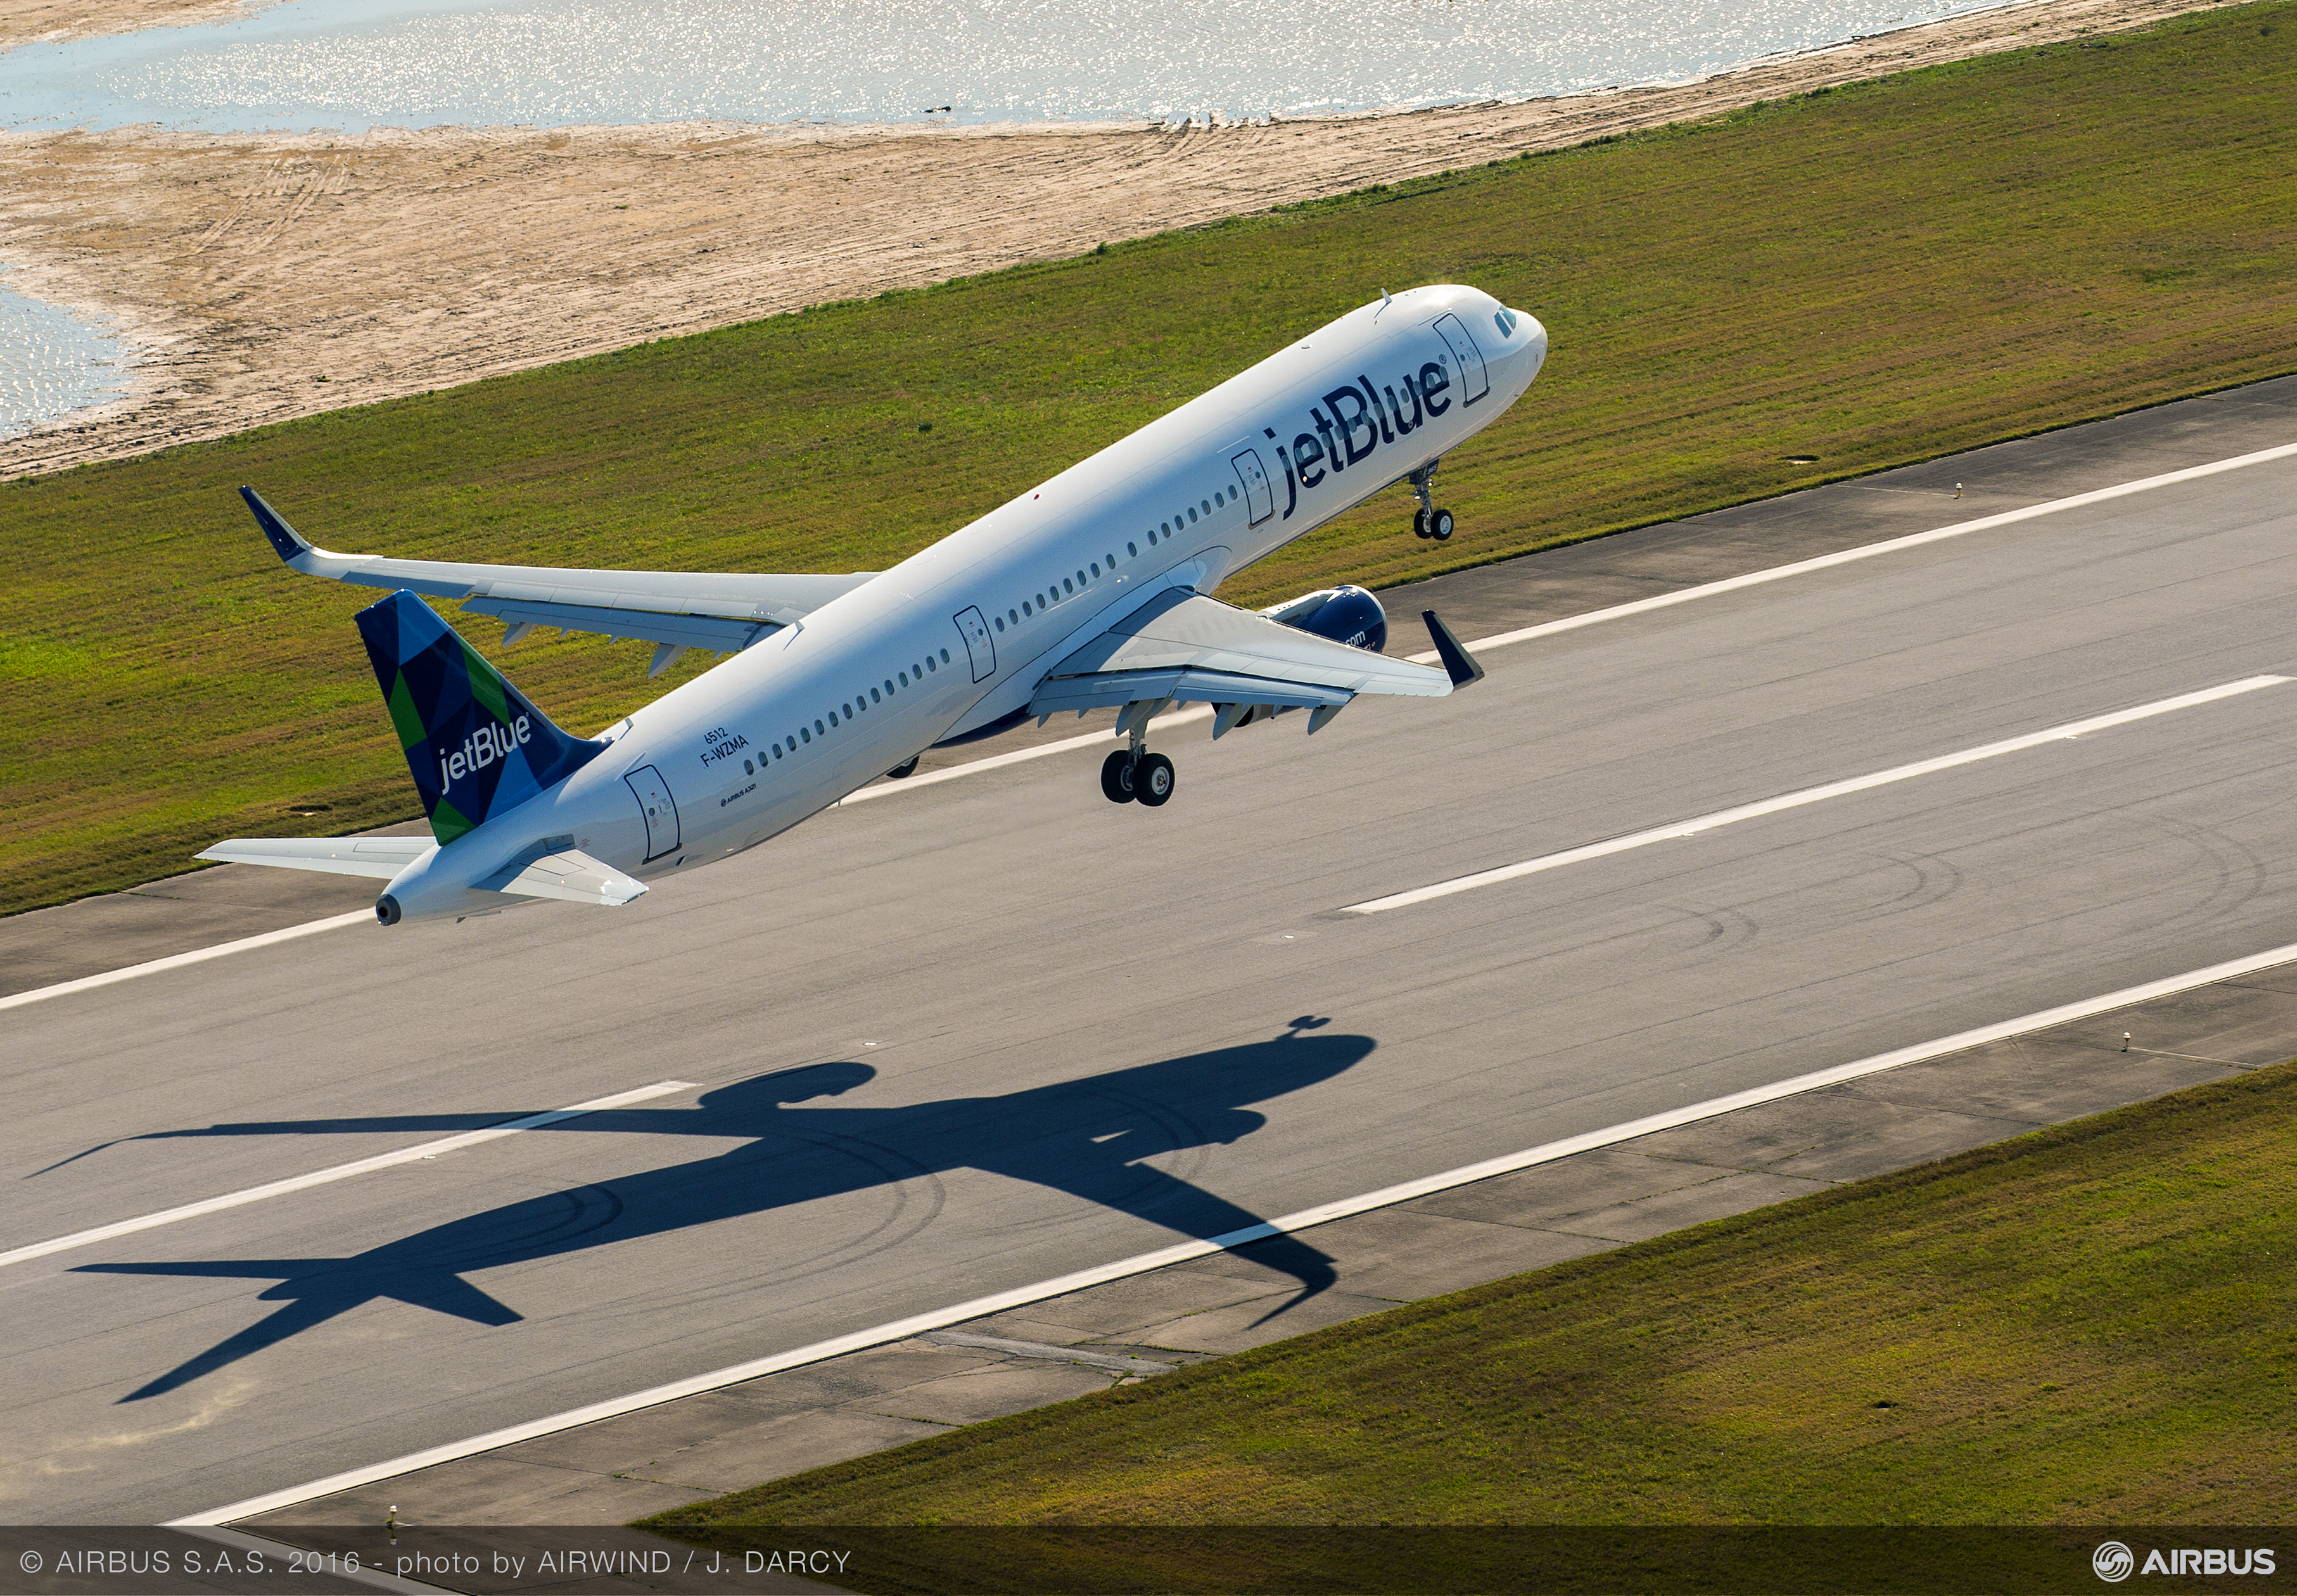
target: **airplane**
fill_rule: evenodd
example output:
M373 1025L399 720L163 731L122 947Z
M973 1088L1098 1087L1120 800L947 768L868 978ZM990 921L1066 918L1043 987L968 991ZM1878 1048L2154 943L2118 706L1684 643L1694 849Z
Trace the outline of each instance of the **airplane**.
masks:
M969 743L1062 712L1116 707L1124 745L1104 761L1100 785L1110 801L1162 807L1175 791L1173 761L1145 745L1149 721L1177 703L1214 705L1214 736L1298 709L1313 735L1361 693L1440 697L1482 677L1482 669L1431 611L1422 612L1442 669L1384 655L1387 617L1370 592L1343 585L1254 613L1209 596L1223 579L1400 481L1413 489L1417 537L1448 541L1456 524L1431 491L1441 459L1514 404L1544 364L1548 334L1539 321L1469 285L1428 285L1366 303L885 572L840 574L672 573L474 564L337 554L311 545L250 487L241 494L281 560L299 573L391 590L356 617L432 836L228 839L197 858L368 876L387 883L375 906L381 925L464 918L541 899L622 906L663 878L762 843L882 776L908 777L924 751ZM695 646L732 656L590 739L562 731L417 595L503 621L507 648L540 626L655 642L649 677Z

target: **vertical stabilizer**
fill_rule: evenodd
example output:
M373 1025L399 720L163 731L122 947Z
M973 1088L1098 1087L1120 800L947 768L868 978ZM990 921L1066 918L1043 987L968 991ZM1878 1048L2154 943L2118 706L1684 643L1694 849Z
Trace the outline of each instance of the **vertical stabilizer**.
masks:
M578 769L608 745L570 736L561 730L411 592L400 589L355 617L434 834L442 845L531 798Z

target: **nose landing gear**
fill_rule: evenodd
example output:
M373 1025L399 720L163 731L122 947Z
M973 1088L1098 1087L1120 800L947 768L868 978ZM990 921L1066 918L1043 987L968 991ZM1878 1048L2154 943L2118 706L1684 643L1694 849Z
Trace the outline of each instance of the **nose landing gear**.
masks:
M1413 518L1413 531L1417 538L1441 542L1448 541L1456 528L1453 515L1448 509L1435 506L1432 497L1432 482L1440 463L1440 458L1408 474L1407 480L1412 485L1419 505Z

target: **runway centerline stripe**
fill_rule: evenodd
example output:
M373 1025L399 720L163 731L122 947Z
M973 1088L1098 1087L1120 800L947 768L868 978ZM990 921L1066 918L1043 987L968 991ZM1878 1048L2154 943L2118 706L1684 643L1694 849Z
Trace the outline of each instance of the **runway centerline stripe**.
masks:
M916 790L966 776L1061 753L1090 745L1107 745L1112 734L1106 731L1097 731L921 774L856 791L839 802L844 806ZM1151 723L1161 729L1213 718L1214 712L1208 705L1166 712Z
M867 1349L1445 1191L1724 1115L2294 962L2297 942L2241 958L1607 1127L1307 1209L1206 1239L1194 1240L956 1304L330 1476L169 1521L162 1527L190 1528L224 1525L515 1444Z
M9 1250L0 1253L0 1268L333 1182L371 1172L429 1158L592 1113L626 1106L693 1088L696 1083L666 1080L647 1086L449 1137Z
M1473 640L1466 646L1472 651L1496 648L1767 583L2297 455L2295 442L1774 567ZM1 1010L372 918L361 912L335 917L0 999ZM1107 733L1086 734L861 789L842 800L844 806L922 789L967 776L1107 743ZM1201 706L1167 713L1157 723L1167 728L1210 717L1212 711ZM1405 656L1415 663L1437 663L1435 652Z
M0 998L0 1010L183 967L355 924L375 920L373 909L364 909L305 923Z
M2288 682L2289 677L2262 675L1918 761L1815 786L1443 881L1432 884L1344 907L1339 913L1374 915L1670 840L1683 839L1742 821L1799 808L2193 707Z
M2184 469L1729 578L1473 640L1466 646L1472 651L1496 648L1857 562L2279 459L2297 456L2297 442ZM1430 652L1407 656L1415 662L1437 663L1438 654Z

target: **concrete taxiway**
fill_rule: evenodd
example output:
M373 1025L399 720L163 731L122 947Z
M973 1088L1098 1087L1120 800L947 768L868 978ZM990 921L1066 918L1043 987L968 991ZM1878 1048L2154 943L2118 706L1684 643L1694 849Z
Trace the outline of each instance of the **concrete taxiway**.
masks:
M1495 650L1476 689L1434 703L1360 703L1310 743L1289 719L1205 746L1201 727L1175 736L1181 791L1162 811L1106 804L1086 754L1060 754L833 811L783 840L612 913L550 906L457 927L338 930L12 1010L5 1252L647 1087L656 1094L0 1266L1 1512L19 1520L143 1520L186 1513L1423 1175L2293 942L2297 826L2284 796L2297 691L2286 615L2297 579L2297 459L2283 459ZM1122 1311L1042 1306L879 1355L915 1365L853 1394L893 1428L1000 1410L999 1369L1089 1385L1124 1372L1011 1349L1097 1341L1103 1360L1214 1352L1464 1280L1422 1267L1432 1218L1481 1279L2297 1049L2289 982L2268 973L2173 1001L2132 1058L2104 1022L1809 1099L1839 1123L1816 1133L1782 1105L1171 1271ZM1406 592L1474 636L2285 443L2297 437L2297 383L2285 381L1451 579ZM1698 817L2144 706L2160 712L1708 830ZM1640 830L1692 833L1369 917L1346 907ZM767 1462L756 1452L608 1510L668 1506ZM57 980L93 908L8 925L54 950Z

